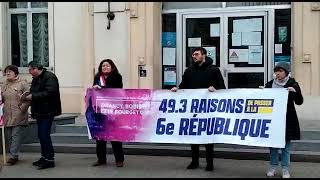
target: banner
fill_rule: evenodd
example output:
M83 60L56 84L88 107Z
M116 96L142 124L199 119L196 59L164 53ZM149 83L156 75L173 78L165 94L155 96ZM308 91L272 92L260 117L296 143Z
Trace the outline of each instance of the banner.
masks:
M86 96L86 114L89 138L111 141L163 143L179 143L194 144L223 143L254 146L284 148L285 144L285 132L286 112L288 96L288 92L285 88L267 89L236 89L218 90L214 92L210 92L206 89L182 89L175 92L168 90L134 89L96 89L88 88Z

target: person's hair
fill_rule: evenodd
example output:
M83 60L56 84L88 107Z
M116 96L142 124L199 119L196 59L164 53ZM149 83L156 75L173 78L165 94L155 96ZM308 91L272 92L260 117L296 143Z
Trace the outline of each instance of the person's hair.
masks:
M16 76L17 74L18 76L19 72L18 67L14 65L9 65L5 67L4 72L5 74L7 70L10 70L14 72Z
M196 51L200 51L202 55L203 54L207 55L207 52L205 48L201 47L197 47L193 49L192 53L194 53Z
M43 66L39 63L35 61L32 61L28 63L28 67L29 66L32 68L36 68L40 70L44 69L43 68Z
M110 59L103 59L100 63L98 68L98 72L97 72L96 76L98 76L102 75L102 67L103 63L107 62L109 63L111 67L111 71L110 74L116 75L114 74L119 74L119 72L116 66L112 60Z

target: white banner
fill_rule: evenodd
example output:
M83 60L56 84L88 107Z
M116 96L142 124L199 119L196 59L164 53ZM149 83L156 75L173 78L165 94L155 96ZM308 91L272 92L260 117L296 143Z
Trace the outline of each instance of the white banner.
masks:
M288 91L282 87L275 89L238 89L218 90L214 92L210 92L206 89L190 89L180 90L173 92L166 90L128 89L105 89L99 90L89 89L86 96L87 102L87 110L86 114L88 122L88 127L93 138L109 140L116 140L126 142L180 143L191 144L224 143L254 146L283 148L285 145L285 128Z

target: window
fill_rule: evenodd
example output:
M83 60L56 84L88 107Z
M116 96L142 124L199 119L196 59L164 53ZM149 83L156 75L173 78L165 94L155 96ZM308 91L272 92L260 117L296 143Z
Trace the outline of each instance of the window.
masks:
M28 63L33 60L41 63L44 67L49 67L49 46L48 23L48 2L9 2L9 37L9 59L11 59L11 63L19 67L27 67Z

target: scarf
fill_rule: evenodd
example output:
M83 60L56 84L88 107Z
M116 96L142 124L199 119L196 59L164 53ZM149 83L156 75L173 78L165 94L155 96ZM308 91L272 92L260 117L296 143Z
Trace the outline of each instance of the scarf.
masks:
M280 81L276 78L275 77L272 85L272 87L280 88L284 87L284 86L288 81L290 77L290 75L286 76L282 81Z
M102 87L106 86L106 83L105 78L102 74L100 77L100 86Z

